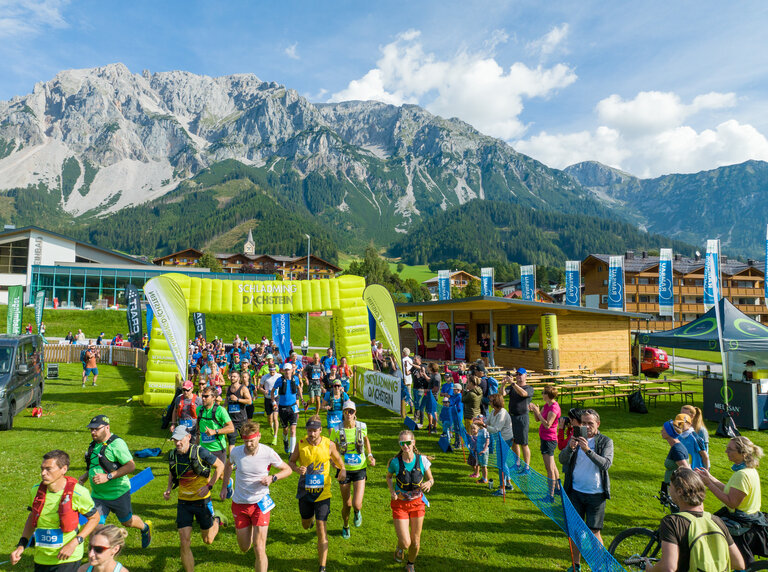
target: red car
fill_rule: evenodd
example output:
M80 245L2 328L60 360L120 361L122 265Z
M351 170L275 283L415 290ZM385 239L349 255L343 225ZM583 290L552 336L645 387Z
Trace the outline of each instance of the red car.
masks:
M667 353L661 349L648 346L641 346L640 353L642 357L640 372L648 377L658 378L661 373L669 369L669 362ZM638 353L636 345L632 353L632 371L633 375L638 375Z

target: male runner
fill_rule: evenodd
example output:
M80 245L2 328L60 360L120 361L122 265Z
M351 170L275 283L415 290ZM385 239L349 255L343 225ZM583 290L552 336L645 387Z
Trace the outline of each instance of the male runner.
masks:
M223 465L227 457L227 435L234 432L234 426L225 407L221 407L215 403L216 393L214 389L206 386L202 393L202 399L203 405L197 409L197 421L201 447L212 453ZM222 488L227 487L229 498L232 493L232 483L223 483Z
M299 413L299 405L302 401L302 391L300 378L293 374L293 366L288 362L283 364L283 375L275 383L272 390L272 399L278 401L278 413L280 422L283 429L284 451L289 454L293 452L296 445L296 429Z
M316 412L319 413L320 409L322 396L324 392L323 385L323 380L326 372L321 362L319 353L315 353L313 357L313 361L304 368L303 376L308 386L309 397L306 408L314 403Z
M251 395L247 387L240 382L241 378L240 373L234 371L229 374L231 385L227 390L226 397L227 411L233 424L234 431L227 435L230 454L236 443L237 436L241 426L247 421L246 406L252 403ZM235 360L239 359L235 353Z
M276 446L278 438L278 409L276 404L272 397L272 392L275 383L280 377L275 364L268 365L268 373L262 376L259 383L259 390L264 396L264 401L265 413L269 419L269 423L273 433L272 446Z
M260 434L260 425L249 420L241 427L241 435L244 445L235 447L230 453L230 459L225 467L223 480L228 481L231 477L233 468L237 471L237 475L232 503L232 511L235 523L238 544L241 551L246 552L253 547L256 559L255 566L256 571L264 572L268 571L268 561L266 553L266 543L271 512L274 504L269 494L269 486L279 480L289 477L293 471L272 448L259 442ZM279 473L270 476L270 471L272 467L279 469ZM222 490L221 501L225 498Z

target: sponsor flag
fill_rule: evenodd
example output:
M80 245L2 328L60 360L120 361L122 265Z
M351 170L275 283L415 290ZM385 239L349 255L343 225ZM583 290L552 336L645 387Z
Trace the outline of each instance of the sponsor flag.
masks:
M765 258L764 277L768 277L768 225L766 225L766 233L765 254ZM766 306L768 306L768 280L764 280L764 293Z
M580 306L581 300L580 275L580 261L566 261L566 270L565 274L566 284L566 295L565 304L571 306Z
M20 335L22 328L22 310L23 286L9 286L8 291L7 331L8 335Z
M207 335L206 320L205 313L200 312L196 312L192 314L193 319L193 323L195 330L195 339L201 334L203 339L207 340Z
M376 324L376 320L370 310L368 308L368 319L370 335L370 340L375 340L377 331Z
M466 344L468 340L468 332L466 324L455 324L454 349L454 359L459 360L466 360Z
M438 299L442 301L443 300L451 300L450 283L450 272L447 270L439 270L438 273Z
M557 324L557 317L553 314L543 314L540 319L542 336L541 334L542 349L544 357L545 369L556 370L560 368L559 355L559 342Z
M437 328L443 339L446 345L450 348L451 343L451 339L450 328L447 322L440 320L437 325Z
M399 331L396 312L390 292L383 285L373 284L366 287L363 294L363 298L371 315L373 316L386 344L389 348L396 359L402 370Z
M173 280L165 276L158 276L149 280L144 287L144 292L147 300L153 309L154 317L159 324L173 356L181 379L185 379L187 374L188 328L188 315L187 302L181 287Z
M624 311L624 277L623 266L624 258L621 256L610 256L609 261L609 279L608 310Z
M703 299L705 311L708 311L717 303L716 292L720 292L720 267L719 256L720 244L718 239L707 240L707 247L705 259L705 270Z
M385 374L381 372L368 370L356 365L358 395L367 401L398 414L400 414L400 410L402 394L401 387L403 378Z
M125 295L127 306L126 313L128 324L128 332L132 347L140 347L142 338L141 304L139 291L134 284L127 284L125 288Z
M282 313L284 314L272 314L272 338L275 342L284 361L290 357L291 346L290 339L290 314Z
M672 249L667 249L661 248L660 253L658 284L658 294L659 316L673 316L674 312L673 273L673 254Z
M419 321L417 320L412 323L413 330L416 334L419 348L419 353L421 354L423 349L425 349L425 340L424 335L423 328Z
M535 265L528 265L526 266L521 266L521 280L522 300L535 301L535 296L536 285L535 282Z
M43 319L43 312L46 299L46 294L44 290L40 290L36 292L34 305L36 328L38 334L42 333L41 332L41 326Z
M149 341L152 334L152 321L154 314L151 305L148 304L146 308L146 328Z
M481 268L481 296L493 296L494 294L493 286L494 282L494 267Z

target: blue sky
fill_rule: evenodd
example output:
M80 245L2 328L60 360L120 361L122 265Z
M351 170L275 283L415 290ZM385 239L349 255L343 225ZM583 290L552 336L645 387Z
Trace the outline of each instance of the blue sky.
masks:
M125 63L133 72L181 70L214 76L246 72L290 86L317 103L353 98L416 103L437 114L462 118L484 132L506 140L519 150L557 168L592 158L642 176L696 171L752 159L768 160L768 58L764 58L768 3L672 2L520 2L346 2L146 1L126 2L43 0L0 0L0 100L29 93L37 81L49 81L61 69L93 67L115 62Z

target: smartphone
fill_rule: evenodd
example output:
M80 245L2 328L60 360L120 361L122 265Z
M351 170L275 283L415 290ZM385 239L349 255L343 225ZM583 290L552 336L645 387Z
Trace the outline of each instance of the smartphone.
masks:
M575 438L582 437L586 439L588 438L588 430L586 426L579 426L573 428L574 430L573 437Z

